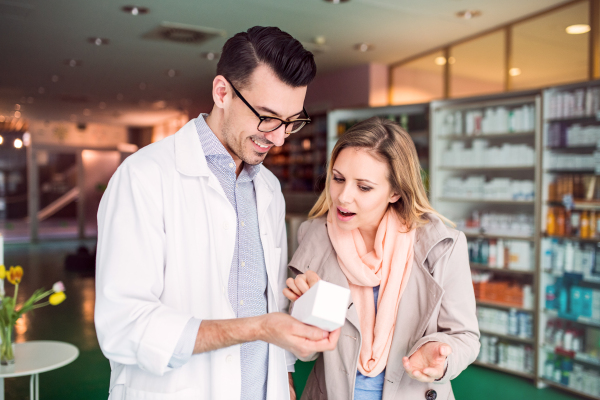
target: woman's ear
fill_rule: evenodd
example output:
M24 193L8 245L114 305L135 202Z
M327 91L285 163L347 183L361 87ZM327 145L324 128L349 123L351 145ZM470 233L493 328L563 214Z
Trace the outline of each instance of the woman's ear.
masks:
M389 203L393 203L397 202L400 198L400 195L395 193L392 193L391 197L390 198Z

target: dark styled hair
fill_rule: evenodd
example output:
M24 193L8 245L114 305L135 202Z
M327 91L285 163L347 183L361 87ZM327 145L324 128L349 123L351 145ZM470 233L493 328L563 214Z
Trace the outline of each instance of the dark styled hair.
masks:
M300 42L287 33L276 27L265 27L255 26L230 38L224 45L220 59L217 65L217 75L221 75L235 84L238 89L248 85L251 74L259 64L263 63L270 67L281 81L292 87L307 86L314 78L316 74L316 67L313 54L305 49Z

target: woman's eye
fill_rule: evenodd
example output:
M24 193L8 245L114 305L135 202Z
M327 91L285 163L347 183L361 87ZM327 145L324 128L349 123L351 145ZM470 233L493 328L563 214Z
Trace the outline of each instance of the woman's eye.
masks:
M343 178L333 177L333 180L337 182L343 182L344 180Z
M367 192L371 190L371 187L364 186L360 186L359 184L359 189L364 192Z

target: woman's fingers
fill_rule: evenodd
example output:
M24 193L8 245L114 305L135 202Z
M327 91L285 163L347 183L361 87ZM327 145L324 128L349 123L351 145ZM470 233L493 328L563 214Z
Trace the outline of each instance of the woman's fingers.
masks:
M286 281L286 283L288 287L295 295L299 297L300 296L304 293L303 292L299 290L296 284L296 280L292 278L288 278Z
M297 295L292 291L288 288L286 288L283 290L283 294L291 301L295 301L300 297Z
M320 277L314 271L308 270L305 275L306 277L307 283L309 287L309 288L315 285L320 279Z
M295 282L296 286L302 294L303 294L308 291L310 287L309 286L306 280L306 276L305 274L301 274L296 277Z

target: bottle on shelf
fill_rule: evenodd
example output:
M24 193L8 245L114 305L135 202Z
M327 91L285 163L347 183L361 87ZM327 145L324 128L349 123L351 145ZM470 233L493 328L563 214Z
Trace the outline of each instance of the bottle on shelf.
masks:
M565 220L565 213L564 209L560 208L557 213L556 218L556 235L561 236L565 236L565 227L566 229Z
M584 211L582 214L581 218L581 222L580 237L585 239L590 237L590 220L588 211Z
M547 217L547 223L546 230L547 234L553 236L557 234L557 224L555 210L553 207L549 207Z

